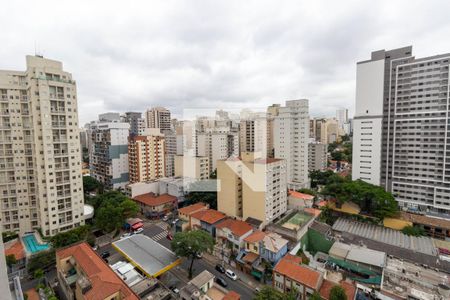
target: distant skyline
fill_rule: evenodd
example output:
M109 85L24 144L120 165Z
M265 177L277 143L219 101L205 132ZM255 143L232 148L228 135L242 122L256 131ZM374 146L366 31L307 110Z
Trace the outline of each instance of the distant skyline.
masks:
M98 113L109 112L142 111L153 106L164 106L172 111L174 117L182 117L182 109L224 109L259 108L293 99L310 99L310 116L335 116L336 108L349 108L349 117L353 117L355 92L356 62L369 59L372 51L412 45L414 55L418 57L450 52L450 43L445 39L450 33L448 14L450 2L446 1L369 1L245 1L131 1L125 5L123 1L79 1L68 4L60 1L20 1L5 1L0 12L0 25L2 29L2 46L0 50L0 69L25 70L25 55L34 54L36 45L37 52L47 58L63 61L65 71L71 72L77 81L80 125L97 118Z

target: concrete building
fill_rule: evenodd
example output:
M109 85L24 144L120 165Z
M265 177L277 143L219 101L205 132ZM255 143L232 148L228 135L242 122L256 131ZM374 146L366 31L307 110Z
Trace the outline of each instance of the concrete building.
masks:
M325 144L329 144L340 140L340 137L345 134L344 130L344 126L340 127L338 120L333 118L315 118L310 120L310 137L316 141Z
M129 136L128 141L129 176L129 182L132 183L149 181L165 177L165 138L159 131L150 135L136 136Z
M121 120L120 113L110 112L105 113L99 114L98 118L100 122L120 122Z
M340 108L336 110L336 119L340 128L343 128L344 124L348 123L349 122L348 113L348 109L344 108Z
M103 122L99 121L90 125L91 137L91 148L89 149L90 171L91 176L101 182L105 187L114 189L123 188L128 184L129 176L128 146L129 124L120 122Z
M353 162L352 175L353 179L360 179L383 187L394 194L401 208L427 213L441 214L450 212L450 175L448 159L450 155L449 141L449 97L448 82L450 53L417 59L412 54L412 46L387 51L383 50L372 52L371 59L357 63L356 111L354 120L353 151Z
M239 155L239 134L236 132L219 132L215 131L213 132L201 132L197 133L196 138L196 155L201 156L208 157L210 170L209 171L211 174L217 167L217 161L220 160Z
M244 220L250 217L259 220L265 225L285 212L287 208L287 202L286 161L279 159L269 159L261 158L260 153L242 152L240 158L231 158L218 161L217 177L219 181L218 190L218 209L229 216Z
M318 170L323 170L327 168L328 158L327 160L328 146L329 145L316 142L310 142L308 145L308 169L309 171Z
M146 127L149 128L159 128L163 133L167 130L171 130L171 114L169 110L165 108L161 107L156 107L148 110L147 110L145 114L146 118Z
M240 142L240 152L261 152L265 157L269 157L272 153L272 148L270 148L268 144L270 131L269 129L270 123L268 120L268 117L266 113L254 113L249 115L247 119L240 120L239 134Z
M186 177L198 179L202 180L209 179L210 174L209 157L203 157L197 156L197 157L186 155L185 156L181 155L176 155L174 160L175 164L175 177Z
M78 118L76 85L71 74L63 70L63 63L38 56L26 56L26 71L16 71L0 70L0 192L2 196L0 210L1 231L28 232L40 227L44 235L52 235L84 224L83 213L83 190L81 174L81 156Z
M142 117L142 113L138 112L126 112L122 118L122 121L130 124L130 129L129 131L131 136L142 135L144 131L145 127L145 121Z
M309 129L308 100L307 99L297 100L286 101L286 107L279 107L279 113L274 122L274 157L286 160L288 187L296 189L305 187L309 187L308 168L308 153Z
M175 176L175 157L177 154L177 136L175 132L176 131L166 131L164 132L165 144L165 162L166 168L165 173L167 177L170 177Z

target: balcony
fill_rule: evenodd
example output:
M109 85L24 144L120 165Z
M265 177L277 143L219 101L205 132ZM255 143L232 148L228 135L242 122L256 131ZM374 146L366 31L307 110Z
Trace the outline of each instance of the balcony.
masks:
M52 126L56 128L62 128L66 127L66 126L65 122L52 122Z

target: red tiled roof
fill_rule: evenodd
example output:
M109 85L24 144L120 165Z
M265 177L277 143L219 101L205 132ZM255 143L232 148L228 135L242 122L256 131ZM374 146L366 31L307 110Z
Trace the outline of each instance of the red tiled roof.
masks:
M242 260L249 263L253 263L259 256L258 254L251 252L250 252L246 254L245 255L242 259L244 259Z
M208 206L201 202L200 202L181 208L178 210L180 214L190 215L200 210L204 210L208 209Z
M208 209L206 210L200 211L195 213L191 215L191 217L207 223L209 224L213 224L227 217L226 216L226 215L218 211L212 209Z
M257 230L244 239L245 242L249 242L251 243L258 242L263 240L265 236L265 233L261 231Z
M319 291L320 295L324 300L328 300L329 298L330 292L333 287L339 284L332 282L328 280L324 280L321 287ZM343 287L347 296L347 299L354 299L354 298L356 291L356 287L352 284L348 282L344 281L343 280L340 284L342 288Z
M178 199L174 196L167 194L160 195L156 195L153 193L149 193L141 195L140 195L133 198L135 201L139 202L148 206L157 206L162 205L168 203L172 203Z
M308 194L302 193L292 190L290 190L289 193L289 195L299 199L310 201L314 199L314 196Z
M35 288L32 288L28 290L24 293L27 294L28 298L28 300L40 300L40 297L38 293Z
M308 213L314 216L317 216L321 214L321 210L313 208L304 208L304 212Z
M24 248L20 240L18 240L8 248L6 249L5 247L5 256L12 255L14 255L16 259L16 260L20 260L24 258L25 258L25 253Z
M79 266L91 282L92 288L84 294L86 300L90 300L103 299L108 297L115 293L120 292L123 300L137 300L139 299L120 277L113 271L87 243L83 242L66 248L61 249L56 252L57 259L72 257L74 258Z
M223 300L240 300L240 295L234 291L229 291L224 297L224 298L221 299Z
M240 237L241 236L249 232L250 231L252 231L253 227L247 223L243 221L231 219L225 219L215 227L218 228L227 228L235 235Z
M289 261L294 264L301 265L302 261L302 258L299 256L297 256L288 254L286 255L285 255L284 259Z
M318 288L319 282L322 274L318 272L307 267L294 262L294 258L288 256L292 255L288 254L278 262L274 269L274 271L287 277L297 282L302 284L315 290Z

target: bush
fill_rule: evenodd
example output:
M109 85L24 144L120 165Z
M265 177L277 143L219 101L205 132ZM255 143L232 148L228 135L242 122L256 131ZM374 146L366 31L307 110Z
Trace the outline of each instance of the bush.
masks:
M54 248L49 250L40 252L34 255L28 260L27 267L29 273L33 274L36 270L40 269L44 270L54 266L56 262L55 252Z
M5 243L14 239L18 237L18 234L14 232L2 232L2 239L4 243Z
M83 225L68 231L56 234L55 236L51 237L51 242L54 248L58 248L67 246L81 241L85 241L89 239L91 243L92 241L92 237L91 229L89 225ZM94 244L95 242L95 236L94 239Z
M426 234L425 230L421 227L417 226L407 226L402 229L402 233L403 233L409 236L422 236L426 235Z

